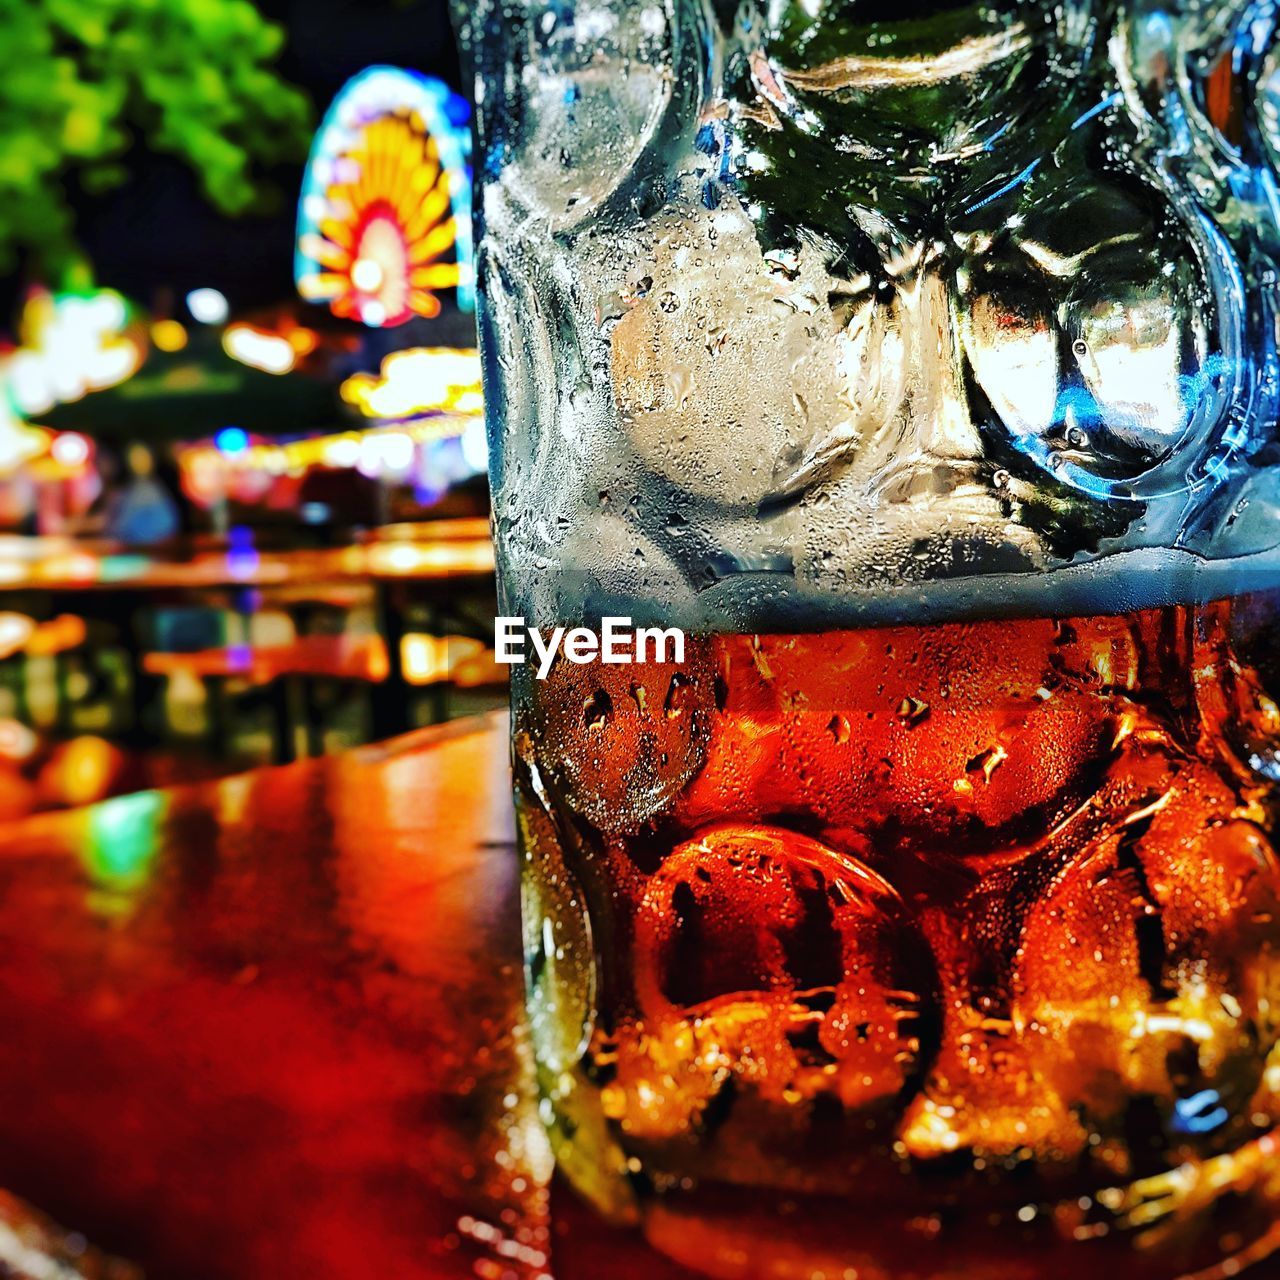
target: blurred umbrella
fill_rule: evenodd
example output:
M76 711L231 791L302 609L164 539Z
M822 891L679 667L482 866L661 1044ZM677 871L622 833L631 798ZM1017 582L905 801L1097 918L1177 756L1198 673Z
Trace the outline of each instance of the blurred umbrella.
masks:
M41 424L58 431L74 431L99 439L154 441L201 439L231 424L255 435L293 435L336 424L342 415L337 394L332 386L300 374L273 375L250 367L228 356L213 333L200 333L185 349L170 354L153 349L140 370L124 383L57 407L39 417Z

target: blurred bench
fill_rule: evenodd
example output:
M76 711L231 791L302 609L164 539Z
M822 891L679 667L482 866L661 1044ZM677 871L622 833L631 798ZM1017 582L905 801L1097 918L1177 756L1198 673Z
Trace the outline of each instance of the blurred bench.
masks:
M286 645L232 645L182 653L148 652L142 660L146 673L168 679L191 677L205 684L212 698L216 749L225 749L227 682L237 681L266 690L274 718L277 761L296 759L298 731L301 726L306 755L323 754L324 723L316 686L321 683L377 685L388 679L390 667L385 641L379 635L302 635ZM401 652L404 679L412 687L432 689L437 694L432 719L446 719L449 689L498 689L506 685L506 673L480 641L466 637L438 637L411 633L403 638Z

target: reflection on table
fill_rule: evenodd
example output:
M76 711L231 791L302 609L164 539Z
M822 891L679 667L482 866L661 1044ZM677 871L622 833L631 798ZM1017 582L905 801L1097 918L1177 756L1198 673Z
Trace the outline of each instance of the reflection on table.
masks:
M0 1060L0 1185L160 1280L347 1280L373 1276L409 1280L535 1280L671 1280L686 1274L629 1236L597 1225L567 1197L548 1196L549 1160L529 1080L528 1046L521 1029L521 979L505 721L501 716L433 729L387 745L171 792L148 792L0 830L0 1014L9 1048Z

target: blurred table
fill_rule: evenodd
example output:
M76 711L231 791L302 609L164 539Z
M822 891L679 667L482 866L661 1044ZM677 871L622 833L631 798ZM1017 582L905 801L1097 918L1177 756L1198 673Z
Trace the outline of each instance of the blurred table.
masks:
M449 518L409 523L396 523L379 526L366 534L359 540L369 543L410 540L420 541L428 537L433 540L460 540L489 538L490 534L490 523L487 517L453 517Z
M687 1275L628 1234L605 1229L559 1190L548 1200L546 1150L532 1093L522 1026L519 930L505 717L428 729L386 745L192 788L123 797L83 811L37 817L0 831L0 1024L7 1030L0 1062L0 1184L111 1252L140 1263L151 1280L503 1280L624 1280L670 1280Z
M259 684L290 676L320 676L373 683L385 679L389 668L387 648L380 636L318 635L301 637L286 645L256 646L247 644L215 649L179 653L157 652L144 655L144 666L151 674L169 676L182 673L206 680L239 677Z
M488 537L373 542L336 549L279 551L258 551L252 548L199 552L186 558L68 545L29 549L22 555L0 546L0 592L39 591L57 594L96 591L195 591L221 587L265 587L358 580L435 582L493 574L494 552Z
M399 527L390 534L338 549L258 550L249 545L198 551L186 556L120 550L105 544L80 545L63 539L0 539L0 598L41 593L61 600L72 596L81 611L128 627L136 611L150 602L226 591L241 612L254 591L361 582L373 585L380 632L387 646L388 674L373 689L373 733L379 739L407 731L411 701L402 663L405 606L397 593L410 588L422 598L438 631L457 619L449 612L452 599L464 587L474 588L492 582L495 555L485 521L467 520ZM142 661L144 641L135 634L132 653L137 722L158 694ZM466 617L463 634L478 634L479 620ZM147 734L141 733L137 745L146 745Z

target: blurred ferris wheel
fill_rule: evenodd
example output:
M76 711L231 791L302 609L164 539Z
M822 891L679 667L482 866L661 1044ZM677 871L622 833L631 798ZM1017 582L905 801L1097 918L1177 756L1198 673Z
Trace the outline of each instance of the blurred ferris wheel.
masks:
M417 316L429 318L441 312L441 294L452 290L459 308L469 311L475 306L472 249L469 106L438 80L392 67L372 67L348 82L330 108L313 143L300 201L295 273L299 293L309 301L327 304L336 315L377 327L400 325Z

